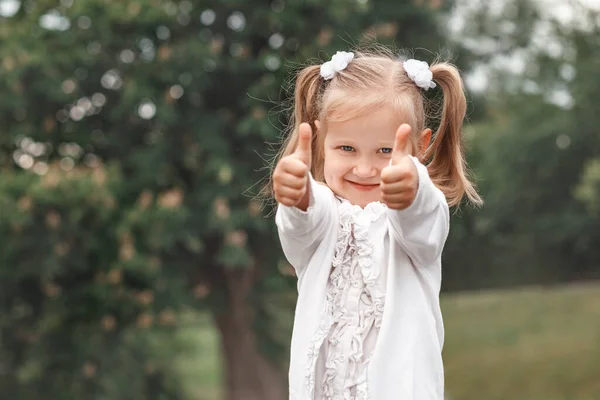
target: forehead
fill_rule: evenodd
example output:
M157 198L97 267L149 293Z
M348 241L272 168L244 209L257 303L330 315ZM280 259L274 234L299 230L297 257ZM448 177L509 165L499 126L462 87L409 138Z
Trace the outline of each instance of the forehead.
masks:
M375 141L388 140L393 140L397 129L403 121L403 118L390 106L379 108L355 117L341 121L335 118L327 122L326 137L332 140L340 138L347 138L371 140Z

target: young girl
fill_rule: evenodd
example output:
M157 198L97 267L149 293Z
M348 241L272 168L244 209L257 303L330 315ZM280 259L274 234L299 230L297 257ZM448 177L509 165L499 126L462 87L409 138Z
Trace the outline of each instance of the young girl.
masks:
M449 230L449 206L457 205L465 194L474 203L482 202L467 176L462 148L461 127L465 116L466 102L460 75L454 67L444 62L432 65L412 59L403 62L389 53L337 53L325 64L305 67L297 77L295 92L294 125L272 174L273 191L278 204L276 221L284 253L298 275L298 298L292 339L289 377L291 400L349 399L398 400L442 400L444 387L442 349L444 332L439 302L441 278L441 255ZM427 114L424 91L441 86L443 98L439 127L433 136L428 124L440 113Z

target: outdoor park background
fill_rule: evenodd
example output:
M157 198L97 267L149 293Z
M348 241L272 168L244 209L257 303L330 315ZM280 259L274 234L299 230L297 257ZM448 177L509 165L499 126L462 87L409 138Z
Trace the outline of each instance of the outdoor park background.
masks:
M269 206L257 198L283 124L294 72L308 59L327 60L334 52L373 40L413 51L416 58L431 62L437 54L454 61L463 72L469 89L469 120L465 130L470 163L486 203L480 211L464 205L455 215L444 258L443 308L447 337L444 353L448 395L454 400L600 400L600 107L600 3L593 0L410 0L131 0L0 0L0 398L14 400L146 400L179 399L280 400L286 398L287 355L296 283L280 251Z

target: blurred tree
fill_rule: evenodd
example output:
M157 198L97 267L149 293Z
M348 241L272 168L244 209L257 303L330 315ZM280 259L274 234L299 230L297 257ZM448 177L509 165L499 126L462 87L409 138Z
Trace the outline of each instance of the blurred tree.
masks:
M481 179L480 186L487 203L482 211L465 210L456 220L446 253L446 290L538 283L552 283L600 277L600 254L594 244L600 224L595 205L598 201L597 156L600 149L599 119L595 100L600 84L597 72L600 62L600 19L598 13L575 2L566 2L561 14L552 14L557 10L542 8L536 1L515 0L502 3L481 3L479 7L463 7L461 18L473 22L464 25L459 36L463 46L467 47L474 64L480 63L487 75L487 120L470 128L472 165Z
M127 205L119 202L120 192L125 186L123 179L115 168L74 168L67 173L54 163L41 178L29 173L5 170L0 185L0 331L0 389L5 396L15 399L81 399L85 398L144 399L182 398L182 392L170 369L170 361L152 350L152 341L163 335L171 335L176 321L172 304L178 304L177 293L183 285L178 278L163 272L159 254L170 246L173 230L183 222L184 215L164 202L154 203L144 201ZM175 341L161 345L176 351Z
M211 313L221 334L229 399L281 399L287 396L281 353L281 309L288 311L294 282L280 252L273 225L260 201L252 198L264 185L266 142L277 142L285 121L277 111L287 94L281 86L307 58L327 59L335 50L351 48L365 35L383 42L440 52L444 42L435 13L447 12L451 2L372 0L283 1L209 0L187 1L141 0L111 3L102 0L18 1L3 2L0 57L0 163L6 182L0 187L2 300L1 365L8 372L0 390L13 399L31 398L31 393L45 393L52 398L139 398L130 394L144 382L134 366L123 361L120 346L136 326L152 324L156 316L187 302ZM115 388L110 380L125 377L132 385ZM433 54L416 52L421 59L431 60ZM96 183L97 174L114 178ZM99 374L107 379L88 379ZM83 368L81 379L74 371Z

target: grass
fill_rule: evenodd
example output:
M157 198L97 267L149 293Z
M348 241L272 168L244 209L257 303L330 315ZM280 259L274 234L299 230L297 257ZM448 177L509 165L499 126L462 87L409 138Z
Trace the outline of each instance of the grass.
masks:
M186 390L190 399L197 400L219 400L223 398L221 386L222 386L222 379L219 343L218 333L212 328L210 319L204 315L192 316L187 315L188 320L186 324L179 334L179 339L194 345L195 351L183 355L180 359L176 367L180 371L183 381L187 383Z
M448 295L443 296L442 302L446 331L446 342L444 353L447 392L453 400L600 400L600 285L579 285L552 289L534 288ZM222 398L218 346L218 338L206 320L182 333L190 338L197 337L198 351L183 358L180 366L188 381L191 398L198 400L217 400Z
M549 289L529 288L518 290L446 296L442 303L446 329L445 359L447 390L454 400L600 400L600 284Z

